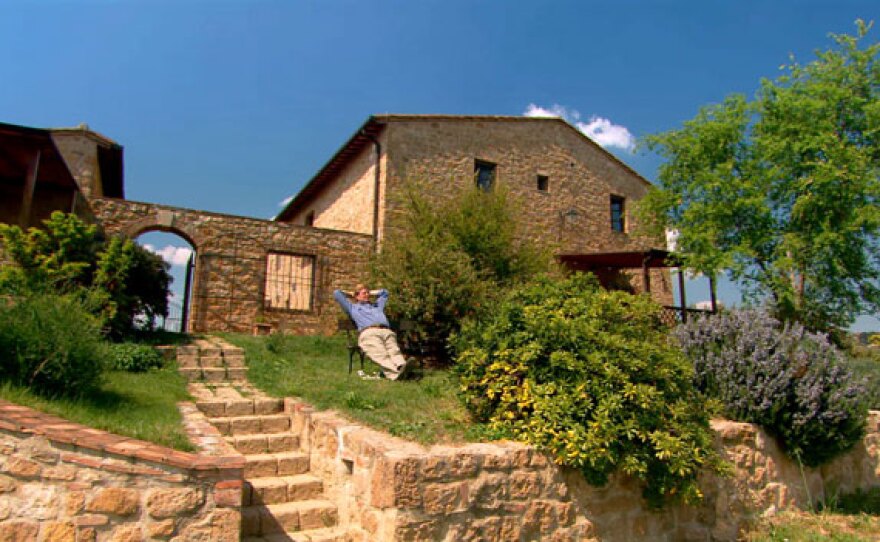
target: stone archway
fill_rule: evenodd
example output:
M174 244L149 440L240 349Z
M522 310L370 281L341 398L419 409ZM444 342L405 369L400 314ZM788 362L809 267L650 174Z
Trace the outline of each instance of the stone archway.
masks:
M303 334L333 332L339 314L331 295L333 289L350 286L362 277L371 248L372 237L368 235L309 227L162 205L107 198L92 198L89 202L97 220L107 234L134 238L147 231L163 231L179 235L191 245L196 253L191 306L187 329L196 332L227 331L252 333L257 322L279 331ZM313 263L310 290L312 298L306 310L279 309L266 302L269 255L295 255Z

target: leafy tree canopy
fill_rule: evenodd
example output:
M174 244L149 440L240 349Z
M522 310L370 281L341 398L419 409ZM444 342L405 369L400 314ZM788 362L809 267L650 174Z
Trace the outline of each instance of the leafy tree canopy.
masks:
M0 292L21 295L50 292L69 293L86 292L93 309L105 319L110 331L118 336L132 329L134 318L142 313L151 321L156 316L167 314L167 296L171 278L168 272L168 265L158 256L149 252L130 240L117 238L106 240L102 238L96 227L85 223L75 215L55 212L44 223L42 228L31 228L26 231L16 226L0 224L0 241L13 265L0 266Z
M710 275L726 269L744 287L747 299L768 301L781 319L801 321L811 329L830 330L850 324L858 314L880 310L880 245L877 240L880 229L880 82L879 43L863 46L871 25L857 20L857 35L831 35L834 45L805 66L794 61L782 67L784 74L774 80L763 80L753 100L733 94L719 104L707 106L681 128L647 137L644 144L667 160L659 169L659 188L644 200L643 212L657 230L678 230L677 249L687 267Z

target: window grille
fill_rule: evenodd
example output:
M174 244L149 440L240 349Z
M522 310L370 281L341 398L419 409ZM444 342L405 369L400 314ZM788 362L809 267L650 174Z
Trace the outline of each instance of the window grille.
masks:
M314 283L314 257L310 256L270 253L267 257L264 304L268 308L305 311L312 310Z

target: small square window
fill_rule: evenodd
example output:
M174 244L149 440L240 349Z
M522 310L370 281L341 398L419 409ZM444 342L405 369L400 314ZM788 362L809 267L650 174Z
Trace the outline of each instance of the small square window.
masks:
M545 175L540 175L540 173L537 177L537 191L547 192L549 188L549 177Z
M610 202L611 230L619 232L625 232L625 198L620 196L610 195Z
M269 253L267 257L265 282L264 301L265 307L279 309L307 311L312 310L312 295L314 283L314 257L310 256L275 253Z
M475 160L474 175L477 187L486 192L491 191L495 180L496 164L479 160Z

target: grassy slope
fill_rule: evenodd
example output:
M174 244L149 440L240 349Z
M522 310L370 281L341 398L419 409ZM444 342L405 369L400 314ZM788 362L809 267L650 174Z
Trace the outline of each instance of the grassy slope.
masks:
M353 419L375 428L422 443L457 442L480 439L485 428L469 421L468 415L456 396L455 384L447 371L427 371L421 379L391 382L386 380L362 380L354 374L348 375L348 356L343 337L301 337L277 335L269 339L240 335L225 335L228 340L245 349L249 369L248 378L255 386L276 397L290 396L303 398L320 409L334 409ZM369 373L377 371L378 367L368 361L366 369Z
M173 366L145 373L107 372L99 392L92 396L75 399L60 399L50 400L35 395L26 389L6 384L0 385L0 397L14 403L29 407L73 421L84 425L186 451L194 451L184 432L176 403L189 399L184 380Z

